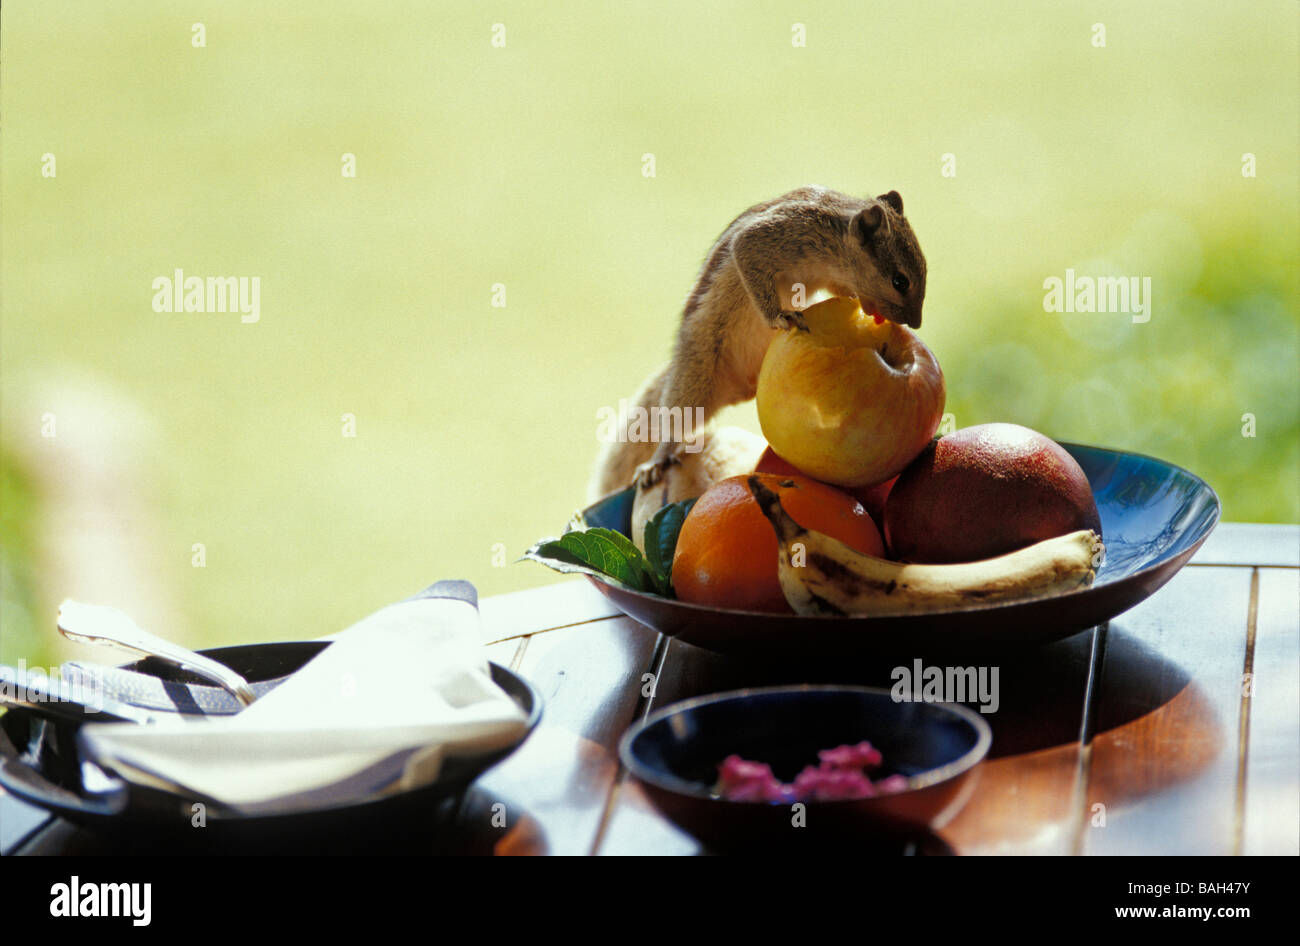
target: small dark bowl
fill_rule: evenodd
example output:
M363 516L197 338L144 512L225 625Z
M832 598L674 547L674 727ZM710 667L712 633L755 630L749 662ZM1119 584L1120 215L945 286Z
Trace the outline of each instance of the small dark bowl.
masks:
M960 705L895 701L887 690L863 687L806 685L742 690L685 700L653 713L627 731L620 744L620 758L661 814L714 850L769 849L812 844L822 846L889 844L924 836L953 818L974 789L978 766L990 748L991 731L985 720ZM902 773L909 780L906 791L859 800L806 802L803 826L796 828L791 804L727 801L712 793L720 762L733 753L750 760L769 763L777 777L788 782L807 764L816 764L818 751L866 739L882 752L883 764L876 777Z

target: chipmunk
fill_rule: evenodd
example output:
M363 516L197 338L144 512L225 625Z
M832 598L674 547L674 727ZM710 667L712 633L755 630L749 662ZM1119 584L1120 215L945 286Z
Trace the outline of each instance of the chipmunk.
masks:
M809 186L753 206L734 219L715 242L686 301L671 362L644 383L634 400L640 408L680 408L683 416L693 416L700 407L705 421L720 409L755 397L758 373L775 331L793 326L806 331L801 314L793 308L797 285L802 285L805 300L821 290L859 298L864 311L918 329L926 285L926 262L895 190L873 199L856 198L830 189ZM679 461L682 442L661 438L658 442L610 442L598 461L591 492L599 497L635 483L643 491L661 481L667 467Z

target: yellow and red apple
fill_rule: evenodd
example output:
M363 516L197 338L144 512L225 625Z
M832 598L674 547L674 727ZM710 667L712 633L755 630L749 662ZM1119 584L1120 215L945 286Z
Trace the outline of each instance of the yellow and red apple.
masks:
M866 315L856 299L835 296L802 312L807 331L795 327L779 334L770 346L760 371L757 388L757 409L762 432L776 454L795 468L818 480L846 488L871 487L896 477L931 440L941 420L946 396L943 374L935 356L910 328Z

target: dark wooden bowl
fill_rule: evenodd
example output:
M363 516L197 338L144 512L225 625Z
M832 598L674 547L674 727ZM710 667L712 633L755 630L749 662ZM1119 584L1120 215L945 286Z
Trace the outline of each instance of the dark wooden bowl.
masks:
M1218 496L1206 483L1188 471L1154 458L1117 450L1062 443L1087 474L1098 506L1108 553L1092 587L1055 597L924 614L850 617L807 617L706 607L627 589L592 577L593 584L622 611L655 631L715 652L756 657L841 657L890 656L959 657L1017 650L1058 640L1111 619L1156 592L1188 561L1213 530L1221 513ZM588 524L629 533L633 490L629 489L593 504L583 514Z
M895 701L887 690L866 687L805 685L741 690L688 700L660 709L627 731L620 745L621 760L663 815L714 850L767 850L796 846L890 846L908 838L921 838L953 817L974 788L974 777L991 744L991 729L979 715L959 705ZM881 775L902 774L909 778L906 791L857 800L806 802L800 825L790 803L724 801L712 793L720 762L731 754L770 764L777 777L788 782L807 764L816 764L818 751L866 739L884 756Z

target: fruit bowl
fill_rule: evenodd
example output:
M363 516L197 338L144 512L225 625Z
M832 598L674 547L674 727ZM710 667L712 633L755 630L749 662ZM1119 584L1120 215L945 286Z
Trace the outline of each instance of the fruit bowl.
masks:
M1106 557L1091 587L1057 596L928 613L891 616L813 617L713 608L634 591L590 576L597 588L626 614L655 631L712 651L739 656L817 656L892 655L929 656L981 654L1053 642L1113 618L1159 590L1192 556L1215 527L1221 511L1217 495L1203 480L1173 464L1135 453L1062 442L1087 475L1101 518ZM633 491L629 489L596 502L582 513L587 524L629 533Z

